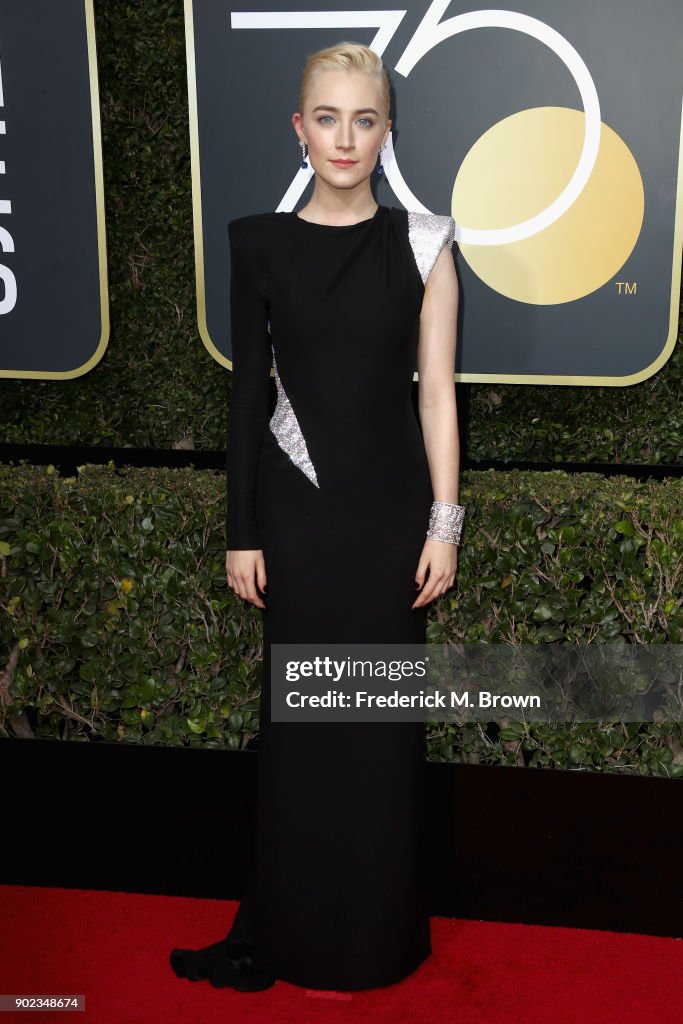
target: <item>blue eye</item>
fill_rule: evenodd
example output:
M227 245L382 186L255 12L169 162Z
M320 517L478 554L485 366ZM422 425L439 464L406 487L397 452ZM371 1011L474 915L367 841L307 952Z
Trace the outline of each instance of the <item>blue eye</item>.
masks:
M374 122L370 119L362 116L358 121L366 123L362 126L372 127ZM328 120L332 122L333 118L332 115L321 115L317 120L322 123Z

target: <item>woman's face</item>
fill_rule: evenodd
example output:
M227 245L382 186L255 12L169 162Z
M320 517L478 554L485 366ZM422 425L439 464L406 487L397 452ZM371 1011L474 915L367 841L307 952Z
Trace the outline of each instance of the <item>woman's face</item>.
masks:
M388 135L391 125L385 118L380 86L375 76L360 71L319 71L314 75L304 103L303 121L298 113L292 119L300 139L308 143L308 160L318 176L334 187L342 189L353 188L369 176L377 165L379 149Z

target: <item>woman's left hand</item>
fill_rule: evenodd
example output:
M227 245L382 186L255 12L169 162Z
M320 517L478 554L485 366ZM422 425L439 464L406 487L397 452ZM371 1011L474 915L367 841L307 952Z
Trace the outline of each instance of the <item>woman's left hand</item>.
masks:
M421 607L444 593L453 585L457 566L457 545L427 538L420 558L414 582L423 588L411 608ZM426 585L425 580L428 569L429 574Z

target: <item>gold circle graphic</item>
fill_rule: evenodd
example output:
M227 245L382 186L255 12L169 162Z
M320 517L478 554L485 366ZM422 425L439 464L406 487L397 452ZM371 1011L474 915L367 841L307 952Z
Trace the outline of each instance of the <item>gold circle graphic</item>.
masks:
M509 298L532 304L556 304L576 300L593 292L617 274L633 250L641 230L644 211L644 191L639 168L626 143L602 121L600 147L591 177L573 205L559 219L532 237L493 247L460 242L459 248L470 267L490 287ZM477 140L465 157L453 184L451 213L456 222L480 229L503 228L534 216L548 206L567 185L580 157L584 134L584 112L562 107L542 107L517 112L494 125Z

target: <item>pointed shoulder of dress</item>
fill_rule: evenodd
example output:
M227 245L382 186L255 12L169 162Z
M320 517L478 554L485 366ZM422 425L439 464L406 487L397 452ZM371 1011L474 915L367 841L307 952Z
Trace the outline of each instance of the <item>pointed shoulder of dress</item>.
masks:
M251 253L255 256L271 250L274 242L274 233L282 230L282 226L290 220L289 216L272 211L245 215L231 219L228 223L228 234L231 244L245 254Z
M275 211L265 211L267 212L249 214L231 219L228 223L228 233L231 238L248 241L252 239L256 241L261 238L266 237L283 224L289 220L289 216Z

